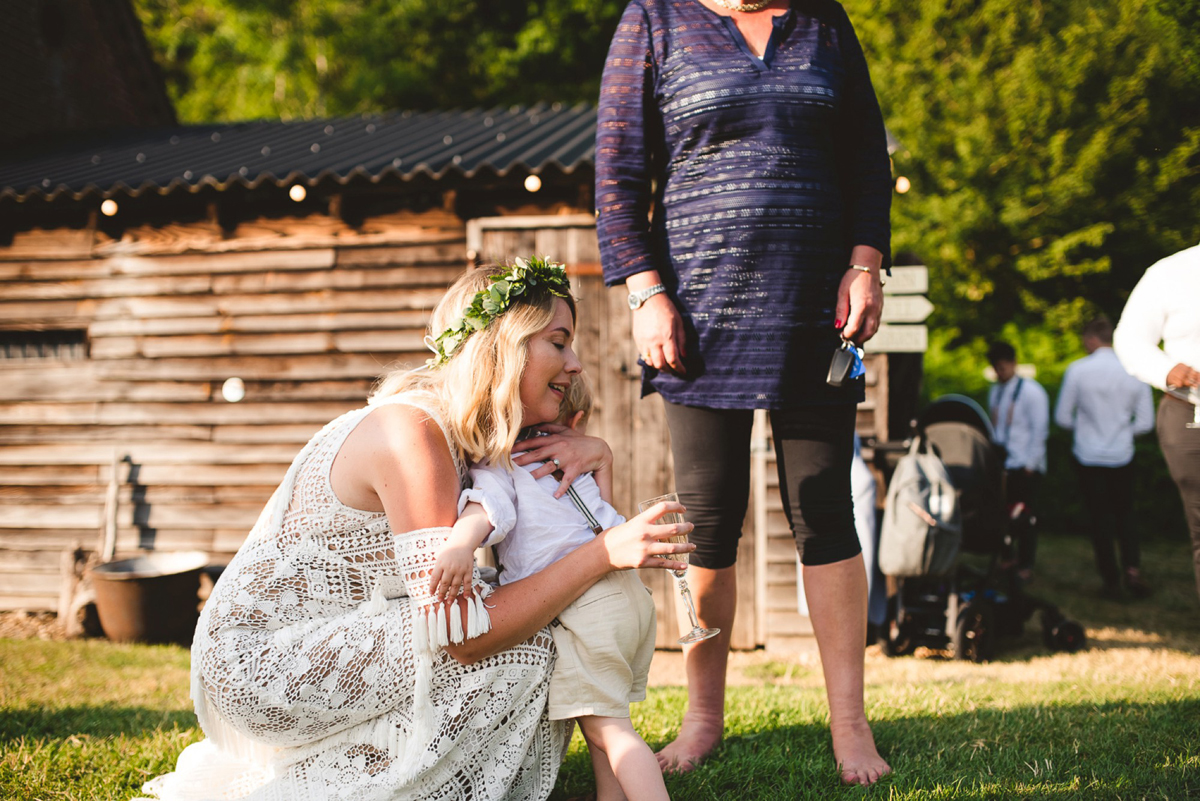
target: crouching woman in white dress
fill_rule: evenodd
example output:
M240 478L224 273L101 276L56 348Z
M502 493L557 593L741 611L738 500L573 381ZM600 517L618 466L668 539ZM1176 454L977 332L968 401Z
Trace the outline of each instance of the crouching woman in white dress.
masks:
M162 799L236 799L310 801L317 799L546 799L553 787L570 728L547 718L547 693L554 655L547 624L594 583L611 572L638 567L683 568L674 556L694 546L665 542L691 525L658 525L646 514L615 527L534 575L494 589L474 574L470 593L448 601L430 596L430 573L436 553L455 520L467 464L508 454L521 428L557 418L564 388L581 367L571 347L576 313L563 268L536 260L499 271L474 270L459 279L436 308L432 322L434 356L427 369L389 375L367 405L326 425L300 452L245 543L217 583L199 621L192 652L192 697L206 739L183 750L174 773L149 781L143 791Z

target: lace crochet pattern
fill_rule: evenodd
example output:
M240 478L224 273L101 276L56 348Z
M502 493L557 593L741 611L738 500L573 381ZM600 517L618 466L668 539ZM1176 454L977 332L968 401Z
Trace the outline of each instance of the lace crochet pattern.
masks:
M199 722L208 739L184 750L175 772L148 782L143 791L166 801L243 798L258 801L413 799L545 799L552 789L571 728L546 719L548 683L553 657L551 636L544 630L520 645L472 665L461 665L438 646L487 629L484 599L491 589L475 574L477 602L468 606L466 631L447 622L445 613L429 617L428 570L448 527L393 534L384 514L349 508L337 499L329 479L332 462L346 437L373 407L351 412L328 425L302 450L243 546L219 580L200 618L193 646L192 694ZM408 395L382 401L416 406L441 424L430 398Z

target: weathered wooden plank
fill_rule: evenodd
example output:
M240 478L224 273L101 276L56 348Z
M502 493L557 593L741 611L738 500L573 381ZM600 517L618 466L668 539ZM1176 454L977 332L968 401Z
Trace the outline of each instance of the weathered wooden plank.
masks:
M267 335L236 335L232 334L149 337L108 337L92 341L91 356L95 359L122 359L141 355L150 358L162 358L199 356L278 355L324 353L335 349L331 334L326 332Z
M288 425L275 424L257 425L222 425L213 427L211 441L249 444L264 443L290 443L301 446L308 442L322 426L311 424Z
M239 528L233 529L217 529L213 531L213 537L210 551L216 560L218 554L234 554L245 541L249 531Z
M414 330L396 330L337 332L332 335L334 349L342 353L364 353L410 351L417 351L424 346L425 328Z
M202 357L256 355L298 355L336 352L349 353L415 351L424 347L425 329L398 330L341 332L331 331L279 334L233 334L150 337L108 337L93 341L90 355L95 359L126 359L140 355L149 358Z
M195 504L238 503L264 505L276 485L214 486L173 486L147 485L139 480L137 486L127 483L118 487L118 502L122 505L138 503L153 506L157 504ZM11 486L0 484L0 503L19 505L45 505L52 503L67 505L103 505L108 487L99 484L83 485Z
M51 549L8 549L0 548L0 574L11 572L58 572L62 552Z
M213 464L195 463L183 465L177 464L138 464L139 483L148 486L220 486L234 488L241 486L276 486L282 481L290 461L286 463L266 464ZM128 481L129 467L124 465L118 477L121 482ZM109 468L105 467L100 470L99 480L105 484L108 479ZM4 468L0 466L0 479L4 476ZM292 458L300 451L296 447Z
M770 611L768 615L768 649L770 645L770 637L774 635L791 636L803 636L812 634L811 622L808 617L800 615L798 612Z
M767 585L767 610L772 611L796 611L798 607L797 587L794 581L790 584L783 584Z
M794 562L796 553L794 541L790 539L770 537L767 542L768 554L768 564L783 562L790 559Z
M168 277L118 277L53 281L10 282L5 285L5 297L9 300L77 299L141 296L206 294L212 291L214 280L211 275L188 275Z
M206 251L192 254L148 256L118 253L105 260L113 275L137 276L218 275L268 271L303 271L332 268L336 262L333 248L312 248L283 251L273 250L250 250L234 252L218 252Z
M16 486L72 485L85 485L98 484L100 480L100 465L62 465L54 464L46 466L33 466L29 465L11 466L0 465L0 484Z
M86 328L94 317L95 301L90 300L12 301L0 301L0 322L7 328L19 330L41 330L61 328Z
M212 290L217 294L303 292L331 289L348 290L354 289L412 287L437 287L442 291L462 273L462 268L457 265L451 267L414 267L408 266L366 269L338 268L319 272L273 273L250 273L239 275L217 276L212 279Z
M6 262L0 255L0 281L57 280L101 277L110 273L109 261L102 259L59 260L39 259Z
M785 561L769 563L766 568L765 581L767 585L791 585L794 589L796 582L797 574L794 557L790 563Z
M379 267L412 265L451 266L458 272L462 271L466 262L466 250L465 241L461 238L451 238L444 241L427 244L398 245L387 247L338 248L336 252L336 267ZM456 276L452 275L447 282L453 281Z
M290 463L298 451L293 445L263 444L250 448L240 444L187 442L183 443L158 442L154 443L128 443L126 449L135 463L153 463L161 465L230 465L243 464ZM0 465L16 466L35 465L92 465L105 463L111 458L113 447L109 444L79 444L73 445L52 444L43 446L29 445L15 445L0 449Z
M62 529L66 528L81 529L91 528L98 531L103 524L103 505L98 503L93 505L70 505L56 504L48 505L5 503L0 504L0 528L21 530L47 528L54 529Z
M57 588L53 594L42 593L27 595L20 595L13 593L5 593L0 587L0 611L53 611L57 609L59 596Z
M322 313L287 315L253 315L233 317L212 316L204 317L126 319L101 320L93 323L87 329L91 338L113 336L156 336L190 334L241 333L281 333L319 331L340 331L382 329L421 328L427 326L429 315L426 310L402 310L396 311Z
M218 401L207 403L57 403L49 402L0 404L0 420L9 425L43 425L52 424L75 425L132 426L180 424L184 425L253 424L257 423L288 424L311 423L322 425L355 407L345 403L316 401L299 403L231 403Z
M415 368L425 362L429 352L423 347L420 352L398 353L305 355L285 357L183 358L110 360L96 364L100 374L104 380L149 381L222 381L235 374L246 381L324 381L342 379L375 379L393 367Z
M212 399L213 387L207 382L175 381L124 381L104 378L97 364L76 362L30 367L0 366L0 402L73 401L148 401L168 402L205 401Z
M82 425L0 425L0 443L9 444L92 441L121 442L170 439L175 440L213 440L213 431L211 427L199 425L159 425L102 427Z
M375 378L337 381L284 381L278 382L262 381L246 382L246 393L245 402L280 401L339 401L355 406L364 405L375 383Z
M47 229L36 228L31 230L14 232L12 239L0 252L0 257L5 260L24 261L32 259L80 259L89 257L94 240L94 231L90 228L77 229L73 228Z
M194 252L209 253L235 253L261 251L298 251L332 247L346 247L351 240L357 246L406 245L462 239L465 235L463 223L456 215L441 208L424 211L402 211L368 217L359 228L353 228L339 218L323 215L283 218L258 218L241 222L232 236L228 236L209 221L190 223L149 224L125 229L119 241L98 235L91 252L96 256L186 254Z
M172 297L142 297L110 298L93 301L81 301L77 306L92 304L83 311L78 308L64 309L62 314L80 317L90 310L96 319L131 317L200 317L214 315L240 316L245 315L315 313L411 309L431 310L444 293L444 288L418 288L355 290L326 289L306 292ZM6 307L29 307L35 303L0 303L0 318L30 316L29 308L20 308L8 312Z
M178 529L191 530L215 527L244 527L248 530L254 524L262 510L262 503L160 504L125 504L118 507L117 514L118 526L128 528L137 522L151 529ZM80 529L103 526L103 505L27 504L4 503L0 503L0 528L24 530L43 529Z

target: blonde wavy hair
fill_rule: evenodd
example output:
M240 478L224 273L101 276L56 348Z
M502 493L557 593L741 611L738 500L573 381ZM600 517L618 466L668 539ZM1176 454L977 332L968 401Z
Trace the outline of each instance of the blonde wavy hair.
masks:
M383 376L371 396L372 403L405 391L422 391L435 397L450 439L466 464L486 460L512 468L510 452L522 427L523 406L520 397L520 382L526 366L529 340L551 323L558 298L567 303L574 321L577 313L573 297L560 298L540 285L528 288L507 311L465 341L448 361L437 367L414 370L400 368ZM434 309L430 323L431 336L435 337L463 314L475 295L508 271L503 267L485 267L466 271L447 291Z

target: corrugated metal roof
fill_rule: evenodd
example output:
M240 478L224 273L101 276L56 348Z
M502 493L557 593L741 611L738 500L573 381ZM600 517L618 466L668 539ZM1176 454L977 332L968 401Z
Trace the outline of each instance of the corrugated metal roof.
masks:
M400 112L383 115L295 122L270 121L184 127L105 134L52 148L29 148L0 156L0 198L23 200L35 197L70 199L194 191L210 185L222 189L238 184L253 187L269 181L281 186L298 182L315 185L328 179L343 183L360 176L376 181L390 175L408 179L423 174L437 179L450 173L470 177L486 170L502 176L516 169L536 173L554 167L566 173L593 163L596 111L586 104L569 107L557 103L504 109L430 112Z

